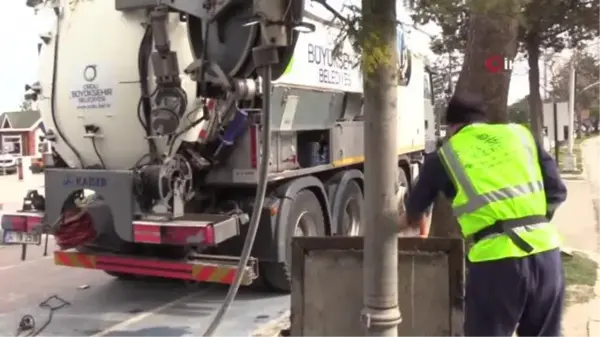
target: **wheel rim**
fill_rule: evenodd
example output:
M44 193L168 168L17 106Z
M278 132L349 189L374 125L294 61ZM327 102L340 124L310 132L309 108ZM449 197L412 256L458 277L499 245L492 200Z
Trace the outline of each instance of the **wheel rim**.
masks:
M361 226L360 219L360 206L358 198L350 198L347 202L344 208L342 224L343 224L343 233L347 236L356 236L360 235Z
M296 222L294 232L294 236L309 236L313 235L314 230L313 230L316 226L315 222L308 211L303 211L299 216Z

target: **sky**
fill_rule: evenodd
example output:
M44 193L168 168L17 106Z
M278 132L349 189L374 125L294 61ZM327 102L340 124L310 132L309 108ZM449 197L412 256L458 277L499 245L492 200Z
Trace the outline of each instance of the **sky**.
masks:
M27 7L24 0L5 0L0 14L0 43L3 47L0 56L0 112L18 109L23 100L25 84L30 84L36 81L37 73L37 43L39 39L39 29L32 9Z
M528 73L528 67L527 62L524 61L520 62L515 62L513 66L513 70L509 89L508 104L511 104L519 100L529 94ZM425 33L412 29L410 32L410 36L408 44L410 48L426 54L433 60L435 59L435 55L429 51L430 36L437 35L440 31L439 27L434 24L430 24L417 27ZM405 23L410 23L413 21L410 18L409 13L400 5L401 1L397 1L398 5L397 9L399 20Z
M0 42L4 49L0 56L0 91L1 95L0 104L0 112L14 110L18 108L23 99L25 84L30 84L36 81L37 73L37 42L39 41L40 23L34 16L33 9L26 7L24 0L4 0L3 8L0 12ZM512 103L529 94L527 74L527 65L522 62L515 64L511 81L508 102ZM429 37L414 30L410 34L414 36L409 43L410 47L420 50L428 50ZM408 15L400 6L398 11L402 21L410 22ZM436 26L421 27L430 34L435 34L437 30Z

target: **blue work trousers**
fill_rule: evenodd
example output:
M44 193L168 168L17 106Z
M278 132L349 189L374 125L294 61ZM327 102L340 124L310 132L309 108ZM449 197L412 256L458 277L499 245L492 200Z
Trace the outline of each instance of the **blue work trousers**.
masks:
M564 279L560 249L556 249L522 258L512 258L492 261L473 263L467 263L468 270L467 274L465 300L465 320L464 331L466 336L512 336L516 328L517 336L560 336L564 296Z

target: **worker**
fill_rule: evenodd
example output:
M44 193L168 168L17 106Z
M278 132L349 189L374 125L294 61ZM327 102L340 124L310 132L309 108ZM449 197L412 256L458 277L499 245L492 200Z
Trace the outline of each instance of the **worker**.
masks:
M553 159L535 140L527 128L517 124L488 124L482 101L474 95L454 96L448 105L445 118L448 128L447 139L439 149L426 157L420 176L429 178L418 180L406 202L406 220L410 227L419 228L422 236L428 236L430 207L440 191L452 202L452 208L464 237L473 239L473 244L468 253L465 299L465 313L464 332L466 336L511 336L515 332L521 336L560 336L564 294L564 280L557 229L549 223L556 209L566 198L566 189Z

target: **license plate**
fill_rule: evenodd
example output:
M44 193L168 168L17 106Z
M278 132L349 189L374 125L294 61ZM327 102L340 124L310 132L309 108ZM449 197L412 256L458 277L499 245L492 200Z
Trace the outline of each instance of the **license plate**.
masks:
M8 231L4 231L3 243L22 244L28 244L41 245L41 234L36 234L20 232Z

